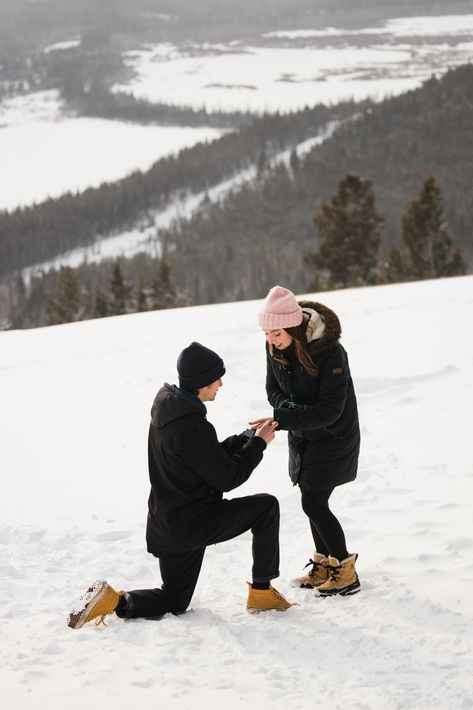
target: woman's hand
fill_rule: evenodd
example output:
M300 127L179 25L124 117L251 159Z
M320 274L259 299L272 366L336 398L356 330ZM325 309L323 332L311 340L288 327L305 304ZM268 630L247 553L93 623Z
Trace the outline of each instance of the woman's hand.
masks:
M275 430L279 423L271 419L266 419L261 421L265 422L256 428L255 435L261 438L268 444L274 439L275 435Z
M260 427L267 422L271 422L274 421L272 417L266 417L264 418L260 418L249 422L250 427L255 430L259 427Z

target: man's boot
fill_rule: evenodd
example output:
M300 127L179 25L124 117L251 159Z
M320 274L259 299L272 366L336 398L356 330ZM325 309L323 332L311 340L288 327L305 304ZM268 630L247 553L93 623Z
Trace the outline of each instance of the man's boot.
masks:
M103 621L105 616L114 612L121 598L126 593L122 591L117 592L105 581L98 580L94 582L80 599L78 607L70 612L68 619L68 626L75 629L81 628L86 623L96 618L98 619L98 624Z
M249 590L248 589L247 610L252 613L269 610L274 610L283 611L290 607L298 604L288 602L283 595L270 585L268 589L254 589L251 583L248 582Z
M301 588L312 589L319 586L328 580L328 569L329 565L328 558L324 555L320 553L314 552L314 557L305 565L304 569L310 565L313 566L308 573L291 581L291 586Z
M328 579L317 588L321 596L328 596L337 594L344 595L356 594L360 588L360 582L354 566L358 556L358 554L352 554L341 562L336 558L329 556Z

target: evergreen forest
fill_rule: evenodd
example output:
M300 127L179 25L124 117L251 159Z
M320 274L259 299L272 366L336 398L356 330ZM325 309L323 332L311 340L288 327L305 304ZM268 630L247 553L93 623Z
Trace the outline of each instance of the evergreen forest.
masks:
M52 259L68 250L92 244L98 239L153 222L157 214L178 195L203 192L252 165L256 176L218 200L207 199L189 219L182 218L155 235L160 256L141 253L132 258L86 264L67 272L67 279L75 279L80 305L71 309L71 320L160 307L218 302L260 297L277 281L297 292L449 275L471 272L473 207L473 66L465 65L426 82L421 88L382 102L347 103L331 107L321 106L285 115L233 116L234 128L215 141L181 151L177 156L158 161L148 172L136 172L123 180L0 215L0 262L3 327L31 327L61 320L53 306L65 284L64 270L37 271L30 279L23 279L21 270ZM337 220L339 207L345 208L343 241L357 235L354 243L339 245L340 231L327 224L327 214ZM111 281L118 266L126 294L117 307ZM334 129L326 140L308 151L300 150L301 144L325 131L330 124ZM331 238L346 263L341 270L330 260ZM430 226L422 232L415 226L420 213ZM284 151L290 156L287 160L273 160ZM358 263L363 252L367 262Z

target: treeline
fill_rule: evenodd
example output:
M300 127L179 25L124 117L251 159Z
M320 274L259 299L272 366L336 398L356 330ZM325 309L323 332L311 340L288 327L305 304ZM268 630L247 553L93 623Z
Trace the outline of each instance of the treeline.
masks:
M159 103L154 103L124 92L112 92L98 85L87 90L80 90L68 96L68 105L81 115L116 120L128 121L140 124L153 124L192 127L209 127L225 129L232 129L253 122L255 115L248 112L238 112L208 111L204 108L196 108Z
M418 196L410 201L401 216L402 247L392 246L387 257L379 259L383 220L377 209L375 195L371 181L351 172L341 180L335 193L330 200L323 204L314 219L314 224L321 240L318 250L306 256L305 261L312 271L312 289L317 290L335 289L464 275L467 267L463 251L455 245L444 216L442 191L434 176L426 176Z
M261 157L266 158L315 134L331 119L351 116L357 109L356 103L348 102L333 108L321 106L288 115L264 115L238 131L229 133L210 143L201 143L158 161L146 172L136 171L127 177L114 183L106 183L77 194L67 193L57 199L50 199L40 204L0 213L0 277L22 268L49 260L57 255L76 248L93 244L98 238L134 227L142 219L152 219L148 213L164 207L177 191L201 192L253 164Z
M368 108L357 120L344 122L330 139L299 159L295 156L290 171L281 165L272 170L266 169L266 179L260 174L259 180L228 196L223 203L211 205L201 210L188 221L182 221L160 235L163 242L175 248L175 271L178 282L187 289L197 304L262 296L273 281L282 281L295 291L303 291L308 287L304 256L314 251L313 216L335 191L342 174L355 173L368 177L375 187L377 205L383 221L380 243L380 258L387 258L392 247L401 245L400 216L427 174L434 175L443 191L445 217L456 242L464 251L467 264L471 264L473 253L473 153L469 148L473 143L473 67L468 65L449 72L440 79L431 79L420 89ZM207 274L195 285L195 272Z
M392 247L387 257L380 257L379 250L384 219L377 210L375 194L370 180L351 172L342 178L334 195L324 203L312 221L320 237L319 248L302 259L306 272L304 283L299 285L301 291L337 289L461 275L466 273L466 263L462 250L455 245L444 216L442 190L433 176L426 177L417 196L409 202L401 217L402 248ZM208 271L191 270L192 278L186 289L176 285L169 256L151 260L141 255L130 261L124 262L117 260L97 265L84 264L77 270L67 267L34 277L27 287L20 275L10 282L10 312L3 328L16 328L46 325L188 305L197 302L200 284L208 283ZM248 292L238 294L241 299L255 296L263 279L269 284L284 281L276 271L271 276L268 268L269 260L252 264L250 259L241 268L241 277L245 278L250 268L260 272L260 282L248 283ZM222 289L222 279L236 276L235 253L228 249L219 258L221 280L214 287ZM226 257L226 265L223 269L222 256ZM214 300L220 300L217 290Z
M312 224L321 209L336 193L342 175L357 174L372 184L377 213L382 220L378 226L374 272L377 283L416 278L429 278L468 271L472 255L473 194L470 188L473 181L473 154L467 148L473 144L473 69L470 65L448 72L442 79L430 79L422 88L378 105L359 106L359 118L344 122L330 139L304 156L293 149L290 163L273 166L268 156L292 141L299 131L300 139L313 134L314 115L326 119L343 113L321 107L289 116L266 117L208 146L200 146L183 153L192 156L187 170L181 174L181 185L195 178L195 185L202 185L204 166L216 176L227 173L219 163L214 147L224 148L243 167L258 163L258 178L231 193L221 203L205 203L191 219L183 219L158 235L164 252L172 261L173 279L189 303L196 304L260 297L277 281L299 292L317 288L373 283L365 275L350 271L349 277L335 278L321 262L310 267L311 256L320 252L324 234ZM448 258L442 267L418 271L406 241L401 217L424 184L426 175L434 176L436 189L442 190L441 214L455 248L438 241ZM50 202L64 205L63 223L73 228L72 215L80 226L95 213L77 209L86 194ZM136 288L141 276L160 264L143 254L121 264ZM105 282L109 264L83 265L80 272L91 294L96 284ZM43 205L26 212L31 225L47 238L48 230L38 215L56 219L55 211L42 213ZM133 183L137 192L126 202L127 190L121 194L132 216L136 201L144 205L142 186L146 180ZM35 280L36 288L46 288L43 303L53 294L54 273ZM32 317L24 310L24 326L46 324L45 310ZM345 260L349 271L361 245L352 246ZM123 182L109 186L111 211L122 202L113 203L113 188L119 194ZM182 157L170 160L176 185ZM100 214L99 191L89 191L97 196L96 214ZM346 105L346 117L357 108ZM96 234L94 224L90 220L88 229Z
M185 306L191 304L188 295L179 288L174 281L170 260L166 256L141 265L139 269L131 268L120 259L111 260L101 264L99 269L96 265L83 265L75 269L66 266L56 270L34 275L27 282L19 273L2 287L5 295L8 289L9 311L8 318L0 325L3 329L36 327L153 310Z

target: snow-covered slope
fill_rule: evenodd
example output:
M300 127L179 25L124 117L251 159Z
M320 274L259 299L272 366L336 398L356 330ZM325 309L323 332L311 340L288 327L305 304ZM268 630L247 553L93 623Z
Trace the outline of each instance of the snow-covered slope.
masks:
M145 218L146 225L139 225L134 229L124 231L113 236L98 237L93 245L79 248L60 254L53 259L24 269L22 273L24 278L29 281L32 274L64 266L77 267L84 263L96 263L108 259L119 257L130 258L142 252L153 257L160 257L162 252L160 232L168 229L175 223L183 219L189 219L207 202L214 203L223 202L228 194L237 191L250 182L263 179L257 173L256 163L230 177L222 180L208 189L195 193L189 191L183 194L181 189L179 197L172 193L166 207L149 211ZM323 129L314 137L302 141L293 148L300 158L330 137L341 122L337 121L329 121ZM267 162L272 168L281 163L290 166L291 149L286 149L277 154Z
M473 388L473 276L454 279L320 294L320 299L339 313L359 400L363 441L359 478L335 492L332 503L346 527L350 550L358 552L362 592L351 598L320 599L311 591L289 589L289 579L299 572L313 550L308 525L287 475L285 436L280 433L248 483L232 495L273 491L281 500L281 576L276 586L302 605L283 613L245 614L246 582L251 572L250 535L208 549L190 613L153 622L111 619L108 628L87 627L75 632L65 626L68 607L91 580L103 576L119 588L130 589L159 584L158 562L145 551L144 536L147 496L146 444L149 409L156 390L164 381L175 381L175 359L180 349L195 338L220 352L228 368L223 387L208 413L222 438L245 427L248 418L270 412L265 398L263 337L255 324L258 301L141 314L35 330L0 333L0 462L2 489L0 500L0 680L4 707L49 710L91 707L188 709L209 708L328 708L392 710L471 709L473 702L471 683L473 580L471 505L473 490L471 407Z

